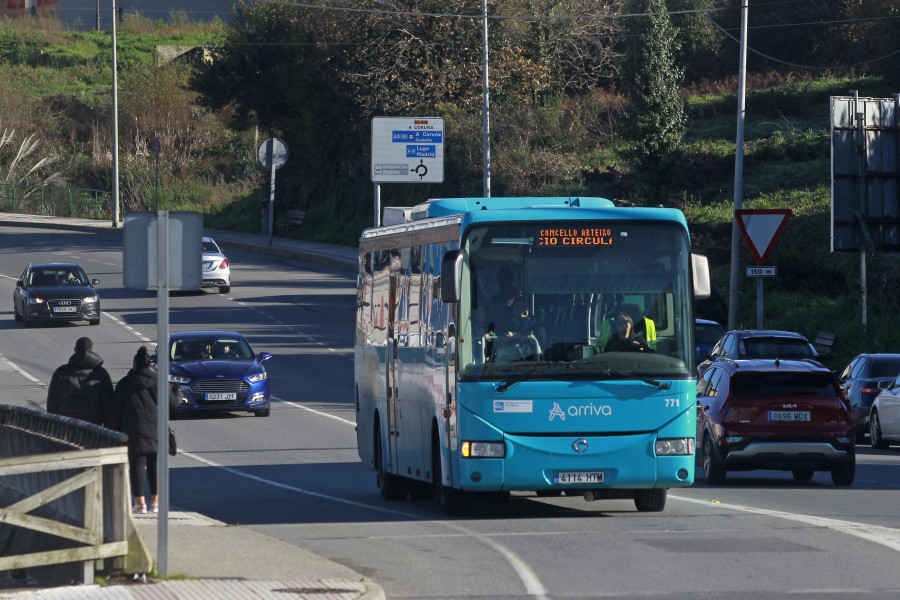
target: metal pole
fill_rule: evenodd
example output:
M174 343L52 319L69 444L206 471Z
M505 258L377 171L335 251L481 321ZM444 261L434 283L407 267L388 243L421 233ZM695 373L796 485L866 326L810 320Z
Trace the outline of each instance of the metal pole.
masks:
M763 303L763 277L757 277L757 329L763 329L763 316L764 312Z
M112 133L113 163L113 194L112 227L117 229L119 221L120 193L119 186L118 130L117 102L117 74L116 33L116 0L112 0L112 105L112 125L113 129Z
M97 0L96 17L96 31L100 31L101 26L100 9L100 0Z
M155 177L154 200L154 210L158 212L158 162L159 164L158 153L155 157Z
M380 184L376 181L374 184L374 226L378 228L381 224L381 207L380 188Z
M157 567L160 574L164 576L168 575L168 521L169 487L168 454L168 422L169 414L168 393L169 385L168 381L169 361L168 349L169 309L168 247L169 241L169 210L157 211L157 312L158 316L157 339L157 415L158 422L157 431L158 444L157 457L159 511L157 541Z
M860 240L860 274L861 296L861 319L863 330L867 328L867 289L866 256L866 239L867 233L862 215L867 214L863 209L866 201L867 185L866 177L867 173L866 139L865 124L865 113L859 110L859 90L851 90L853 97L853 111L855 118L859 181L856 213L859 225Z
M268 139L266 147L267 158L270 165L270 190L269 199L268 222L267 231L268 229L268 244L272 245L273 229L275 182L276 167L274 157L274 139Z
M490 119L489 98L488 46L487 0L482 0L483 42L483 173L483 193L484 197L490 197L490 132L489 123Z
M747 41L747 28L749 0L742 0L742 7L740 55L737 124L735 168L734 189L734 210L741 209L742 201L744 138ZM736 215L733 215L731 254L730 289L729 294L728 329L737 329L738 325L740 250L740 234Z

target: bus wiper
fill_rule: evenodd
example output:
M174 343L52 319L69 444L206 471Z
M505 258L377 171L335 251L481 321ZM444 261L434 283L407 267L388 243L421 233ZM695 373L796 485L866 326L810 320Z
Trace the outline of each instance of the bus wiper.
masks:
M628 378L635 377L641 381L656 387L662 390L666 390L670 389L671 385L669 382L661 382L653 379L637 376L633 372L613 370L608 368L607 367L606 372L607 377L624 378Z
M508 380L497 387L496 392L503 393L510 387L515 384L525 380L529 378L534 374L538 367L537 364L527 371L513 377Z

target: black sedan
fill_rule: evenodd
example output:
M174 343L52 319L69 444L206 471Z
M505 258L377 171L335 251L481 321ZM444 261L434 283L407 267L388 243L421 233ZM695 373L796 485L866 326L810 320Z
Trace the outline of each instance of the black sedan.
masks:
M91 325L98 325L100 321L100 298L94 287L100 283L98 279L89 279L80 265L76 263L29 264L17 280L14 292L14 319L22 322L26 328L35 322L87 320Z
M841 372L839 379L842 390L849 401L854 422L856 441L862 442L866 433L869 432L869 423L870 409L876 396L895 378L900 374L900 354L861 354L852 359Z

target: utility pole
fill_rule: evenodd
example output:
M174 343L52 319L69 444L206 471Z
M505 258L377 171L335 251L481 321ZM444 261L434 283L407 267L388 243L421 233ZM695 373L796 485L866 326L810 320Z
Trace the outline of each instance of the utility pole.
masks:
M745 102L748 14L749 0L742 0L741 32L737 124L735 168L734 189L734 211L739 210L742 206L745 109ZM728 317L728 330L738 329L739 289L740 251L741 238L737 221L737 215L733 213L730 283Z
M490 197L490 133L489 122L490 118L489 103L488 47L488 33L487 0L482 0L483 47L483 173L483 193L484 197Z
M116 37L116 0L112 0L112 112L113 186L112 227L117 229L119 222L120 195L119 184L118 130L117 99L117 59L116 50L117 46Z

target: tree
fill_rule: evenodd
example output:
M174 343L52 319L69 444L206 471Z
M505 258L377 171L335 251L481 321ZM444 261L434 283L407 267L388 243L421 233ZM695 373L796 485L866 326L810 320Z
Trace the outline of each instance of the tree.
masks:
M629 14L643 14L629 19L626 28L626 50L621 81L627 104L626 115L621 131L628 145L623 154L632 167L636 179L635 188L646 201L654 204L665 202L671 192L671 182L674 178L686 122L683 99L680 92L683 70L676 65L674 58L677 51L676 31L669 21L664 0L630 0L628 7Z

